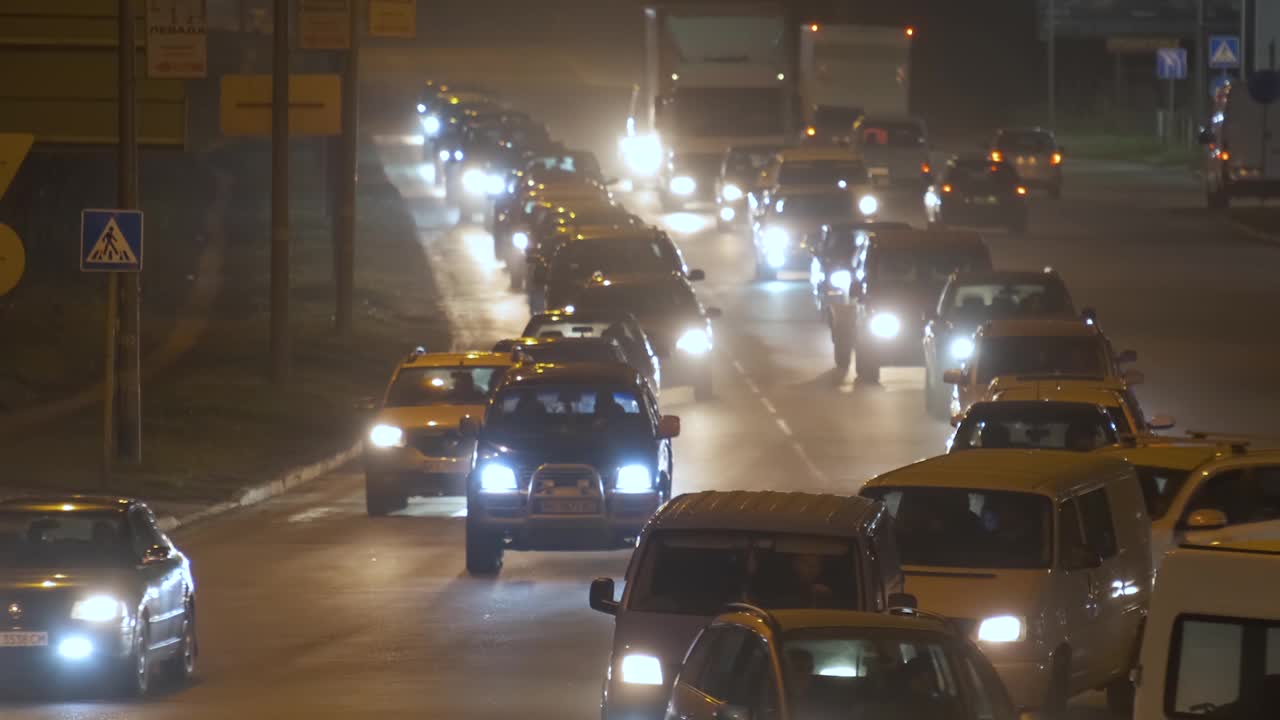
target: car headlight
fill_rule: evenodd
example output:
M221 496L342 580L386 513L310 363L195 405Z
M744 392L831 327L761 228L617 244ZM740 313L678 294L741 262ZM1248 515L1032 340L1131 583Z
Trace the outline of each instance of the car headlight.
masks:
M860 212L865 216L873 215L878 211L879 203L877 198L872 195L863 195L858 201L858 207Z
M614 490L618 493L631 494L652 492L654 488L651 473L647 467L637 464L622 466L618 471Z
M734 207L728 206L724 206L720 208L719 215L720 220L727 223L735 220L737 213Z
M627 684L650 685L663 685L663 675L660 660L654 656L641 654L631 654L623 657L619 667L622 682Z
M482 467L479 475L481 492L496 493L515 492L518 488L515 472L511 467L497 462L491 462Z
M92 641L88 638L82 635L72 635L64 638L57 646L57 654L65 660L78 661L84 660L93 654L94 647Z
M833 271L829 278L829 282L833 288L843 291L848 291L852 284L852 274L850 270L844 269Z
M528 234L522 231L515 231L511 237L511 244L517 249L522 251L527 250L529 243L529 238Z
M956 360L966 360L971 357L975 348L973 340L967 337L957 337L952 340L949 346L949 352L952 358Z
M784 251L791 242L790 234L784 228L774 226L766 229L762 237L764 246L767 251Z
M448 150L442 149L436 154L440 162L447 162L450 160L451 154Z
M387 424L377 424L370 430L369 437L370 442L375 446L381 448L402 447L404 444L404 433L401 428Z
M463 189L467 192L473 194L484 194L487 189L487 184L488 178L486 174L477 168L470 168L464 172L461 179Z
M677 349L685 353L693 355L701 355L710 351L712 347L711 339L706 330L699 328L693 328L682 334L677 341L676 345Z
M885 312L874 314L870 321L869 328L872 334L881 339L892 339L896 337L901 330L901 322L897 316L891 313Z
M663 154L660 140L656 135L647 134L627 137L623 138L621 145L624 162L633 173L643 176L649 176L658 172L663 160Z
M743 197L743 191L736 184L727 184L723 186L721 194L722 198L725 202L735 202L739 200Z
M425 104L419 102L416 106L417 112L420 114L425 114L427 109Z
M465 156L463 151L460 149L453 151L453 159L459 162L463 160Z
M71 612L71 619L96 623L107 622L125 617L127 611L123 602L111 595L96 595L74 603Z
M425 117L424 124L424 130L428 136L437 136L441 128L441 124L439 118L433 115Z
M505 190L505 183L503 175L496 173L491 173L486 176L484 180L484 188L486 193L491 196L497 196L503 194Z
M978 641L993 643L1003 643L1016 642L1025 639L1026 625L1022 618L1008 615L985 618L978 627L977 636Z
M673 178L670 183L669 188L672 193L679 195L689 195L695 192L697 184L693 178L686 175L681 175Z

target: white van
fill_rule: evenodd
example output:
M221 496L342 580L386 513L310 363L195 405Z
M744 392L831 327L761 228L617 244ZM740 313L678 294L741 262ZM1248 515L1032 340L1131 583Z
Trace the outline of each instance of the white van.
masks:
M1261 720L1280 717L1280 541L1259 541L1246 543L1180 547L1166 555L1154 589L1139 665L1134 672L1137 688L1134 720L1160 720L1191 717Z
M1253 99L1244 83L1229 88L1219 110L1212 117L1210 123L1200 132L1200 142L1205 148L1205 189L1208 207L1217 209L1228 208L1233 197L1280 197L1280 140L1280 111L1275 107L1268 109Z
M915 596L921 609L948 616L967 631L989 657L1018 708L1060 714L1071 696L1092 689L1107 689L1108 705L1122 713L1133 703L1129 673L1136 659L1151 584L1150 525L1135 472L1129 464L1095 454L1050 450L975 450L928 459L879 476L866 483L860 494L884 502L895 521L906 592Z

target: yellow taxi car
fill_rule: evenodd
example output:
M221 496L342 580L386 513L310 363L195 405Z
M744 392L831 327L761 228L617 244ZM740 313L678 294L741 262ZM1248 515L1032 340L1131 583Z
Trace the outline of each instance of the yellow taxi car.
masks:
M996 378L988 388L985 400L1000 401L1065 401L1091 403L1103 407L1121 435L1146 436L1157 430L1166 430L1175 426L1174 418L1162 415L1146 416L1131 388L1119 378L1075 379L1007 376Z
M518 353L467 352L463 353L428 353L418 350L409 355L393 374L365 439L366 504L369 516L380 516L405 508L409 497L452 493L461 494L470 468L473 442L465 439L458 429L463 417L481 418L490 393L510 368L518 364Z

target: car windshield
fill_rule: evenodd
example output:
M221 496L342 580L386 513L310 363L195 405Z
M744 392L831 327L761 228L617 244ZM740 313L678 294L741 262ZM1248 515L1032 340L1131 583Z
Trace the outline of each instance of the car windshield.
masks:
M803 161L789 160L782 164L777 182L781 185L824 185L837 186L842 181L849 185L864 185L870 182L866 167L862 162L855 160L837 160Z
M1051 315L1066 315L1072 313L1072 307L1065 291L1060 284L1051 282L1032 282L1021 281L1014 283L978 283L953 286L944 302L943 314L972 327L988 320Z
M952 273L984 269L991 264L984 246L979 245L966 246L900 247L882 247L875 251L876 255L873 265L872 284L894 287L907 286L941 288Z
M565 384L507 388L496 397L485 419L486 432L498 439L509 437L522 439L591 433L633 432L644 431L650 427L651 421L643 405L631 389L619 387L599 387L582 384Z
M574 174L581 174L598 178L600 174L600 168L594 155L590 153L565 153L541 156L528 160L525 168L539 175L543 172Z
M564 213L557 213L557 219L560 224L581 226L592 225L622 224L630 222L632 215L619 206L607 205L577 209Z
M806 720L820 718L946 718L950 720L972 720L976 715L966 707L961 682L968 672L961 668L941 633L865 628L816 628L790 631L784 634L781 646L787 700L795 715Z
M834 193L812 194L786 196L778 199L774 205L775 215L782 219L828 218L835 219L846 219L856 216L854 195L844 192Z
M734 148L729 151L725 163L724 172L726 176L740 176L764 170L776 154L778 147L761 147L759 148Z
M944 487L884 487L866 488L864 495L883 502L894 519L901 560L904 565L1004 569L1032 569L1049 567L1052 556L1052 504L1047 497L1029 493Z
M579 240L568 243L556 256L553 266L553 273L558 270L577 276L588 276L597 270L607 275L619 273L668 273L680 270L681 262L671 245L651 235L647 237L617 238L604 238L596 240Z
M924 146L926 142L922 129L915 123L903 122L895 123L872 123L864 125L858 129L860 139L864 146L878 146L900 148L919 148Z
M1149 517L1153 520L1158 520L1167 514L1174 500L1189 479L1190 471L1154 466L1135 465L1134 467L1139 479Z
M1005 152L1018 153L1048 153L1053 151L1055 144L1053 138L1048 133L1032 131L1005 131L1000 134L995 144L997 148Z
M1019 180L1015 170L1003 163L970 162L956 164L949 168L946 177L946 182L961 191L1003 189L1015 186Z
M693 314L700 312L696 298L681 285L605 285L597 282L581 291L576 304L593 310L632 314L643 317L678 313Z
M609 363L626 361L621 350L617 345L605 342L547 342L540 344L522 347L522 352L536 363Z
M749 602L765 608L859 608L856 546L851 540L799 535L770 535L741 532L700 531L658 531L650 534L635 578L629 590L628 610L712 616L730 602Z
M0 568L92 568L132 566L134 559L124 514L119 512L66 512L0 511Z
M994 378L1002 376L1037 375L1097 378L1108 376L1110 367L1107 357L1106 343L1098 336L1049 336L1028 335L1024 336L991 337L981 338L978 353L978 384L985 388Z
M485 402L491 389L496 386L506 368L494 367L468 366L456 367L408 367L400 370L388 393L385 407L406 407L439 404L479 405Z
M1089 451L1118 442L1117 429L1110 418L1099 411L1098 407L1085 403L1047 402L990 402L977 405L970 409L956 431L952 444L952 452L974 449L1020 448Z

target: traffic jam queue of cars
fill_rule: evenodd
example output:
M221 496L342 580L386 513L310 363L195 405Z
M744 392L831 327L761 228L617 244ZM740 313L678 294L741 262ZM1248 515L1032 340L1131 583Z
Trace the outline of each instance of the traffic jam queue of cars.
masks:
M621 594L612 577L592 580L585 603L613 619L611 652L601 672L601 716L607 720L777 720L844 717L1015 720L1023 710L1059 717L1073 695L1101 689L1111 710L1141 718L1272 718L1280 711L1280 539L1280 450L1266 450L1261 439L1198 433L1179 438L1154 434L1173 420L1145 414L1134 395L1136 353L1116 350L1089 308L1078 308L1057 272L996 269L981 235L969 229L922 230L874 220L879 204L860 159L846 148L731 150L721 169L719 218L729 225L748 214L762 279L784 269L808 269L818 316L831 327L835 364L875 383L883 366L924 366L926 411L956 426L945 453L848 486L850 494L761 491L685 492L676 470L680 420L661 405L673 386L691 385L696 401L712 399L713 308L704 307L693 288L706 274L688 267L672 238L621 207L591 154L551 142L535 122L479 89L432 85L419 105L431 158L460 173L460 192L484 191L497 254L534 311L521 335L465 352L412 351L396 366L368 424L363 457L367 513L376 517L400 511L413 496L465 495L465 566L472 576L493 576L511 551L631 549ZM189 563L144 504L125 498L67 497L0 500L0 670L105 679L127 694L146 695L160 678L182 682L194 674L198 652L195 588ZM1050 154L1042 181L1056 194L1060 156ZM485 156L485 166L449 167Z

